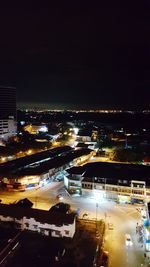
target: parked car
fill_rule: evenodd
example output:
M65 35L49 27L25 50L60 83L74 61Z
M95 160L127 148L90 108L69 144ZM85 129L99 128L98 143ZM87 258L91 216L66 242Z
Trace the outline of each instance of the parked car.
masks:
M131 237L129 234L126 234L125 236L125 240L126 246L132 246L133 244Z
M64 195L60 194L58 195L57 195L56 199L60 201L63 200L63 196Z
M108 223L108 228L109 230L113 230L114 229L114 225L112 223Z

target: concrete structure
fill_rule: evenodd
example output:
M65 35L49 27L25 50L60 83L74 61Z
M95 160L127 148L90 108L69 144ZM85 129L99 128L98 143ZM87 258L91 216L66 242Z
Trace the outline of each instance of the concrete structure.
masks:
M59 172L61 172L70 167L73 165L76 165L81 164L87 162L92 155L93 155L93 151L89 149L81 148L83 149L71 149L71 151L65 152L60 154L53 158L49 158L48 160L39 162L26 167L14 170L5 174L2 179L3 185L5 185L8 189L23 190L24 190L29 187L38 187L44 185L55 178L55 175Z
M125 202L143 201L148 201L150 198L150 167L141 165L111 163L95 162L93 163L89 163L79 167L75 167L67 170L68 174L64 179L65 185L69 192L73 192L80 191L81 194L85 194L92 193L94 197L98 198L99 200L103 198L108 198L120 201L121 202Z
M6 227L14 227L18 229L32 231L39 233L43 235L62 238L62 237L66 237L71 238L74 236L76 223L75 225L75 215L73 214L65 214L57 212L52 212L43 210L27 208L20 207L16 205L11 205L1 204L0 207L0 225L4 225Z
M149 251L150 253L150 202L148 202L146 206L146 218L144 220L143 224L144 228L145 246L146 251Z
M41 132L48 132L48 129L46 124L29 124L25 126L24 125L24 130L29 132L31 134L37 134Z
M143 165L145 165L150 166L150 157L145 157L143 160Z
M0 86L0 119L5 119L9 117L10 116L14 117L15 120L16 118L16 88L12 87L5 87Z
M92 137L92 132L91 131L86 129L81 129L83 130L79 130L77 135L76 136L76 141L81 142L91 142L92 140L91 135Z
M85 136L87 135L81 136L78 135L76 138L76 141L81 142L91 142L91 136L87 136L89 135Z
M10 137L15 135L17 130L17 126L15 121L13 117L12 118L10 117L7 119L0 120L0 139L2 140L6 140Z
M7 176L8 173L12 173L19 169L20 170L30 166L35 166L35 164L39 164L42 162L47 161L51 159L66 153L73 150L72 149L70 146L60 146L62 147L58 147L50 149L45 151L39 152L35 154L28 155L24 157L23 157L0 164L0 178Z
M0 87L0 139L2 140L6 140L10 137L16 134L17 129L16 122L16 88L12 87Z

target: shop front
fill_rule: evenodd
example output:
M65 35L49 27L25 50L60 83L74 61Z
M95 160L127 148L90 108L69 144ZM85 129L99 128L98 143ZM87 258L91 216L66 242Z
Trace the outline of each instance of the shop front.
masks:
M147 220L144 220L144 228L145 242L145 247L146 251L150 251L150 222L147 218Z
M131 197L129 196L122 195L118 195L118 199L119 203L129 203L130 205L131 201Z

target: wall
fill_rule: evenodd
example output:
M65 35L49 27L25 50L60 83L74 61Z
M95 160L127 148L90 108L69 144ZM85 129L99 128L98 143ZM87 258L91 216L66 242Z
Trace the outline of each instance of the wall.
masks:
M71 238L74 236L75 232L75 219L74 222L71 224L67 224L69 225L64 224L61 226L60 227L53 224L43 223L37 221L33 218L28 218L24 217L20 219L14 218L7 216L0 215L0 221L5 222L13 222L17 224L17 228L19 228L23 230L28 230L40 233L44 235L49 235L49 234L54 237L67 237ZM19 226L21 227L18 227Z

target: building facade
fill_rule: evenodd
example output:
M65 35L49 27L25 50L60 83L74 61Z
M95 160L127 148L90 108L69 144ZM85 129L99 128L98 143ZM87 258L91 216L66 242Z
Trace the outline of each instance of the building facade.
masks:
M15 135L17 130L16 120L15 122L14 118L9 118L7 119L0 120L0 139L2 140L6 140L10 137Z
M88 161L91 156L92 158L93 152L93 151L89 149L80 149L76 150L72 149L71 151L67 153L67 152L63 154L48 160L44 162L32 164L31 166L25 166L27 167L21 169L19 168L13 171L13 174L10 172L2 177L2 182L5 187L10 190L16 190L23 191L30 187L40 187L51 181L53 181L58 173L64 171L72 166L81 164Z
M43 235L48 236L56 237L60 238L64 237L73 238L75 231L76 226L75 221L75 215L73 214L64 214L57 212L53 212L43 210L27 208L19 207L16 205L11 205L1 204L0 207L0 225L5 225L5 227L13 227L22 230L26 230L36 232Z
M14 117L15 120L16 118L16 88L12 87L0 87L0 119L5 119L11 117L9 116Z
M89 163L79 167L75 167L67 170L68 174L64 179L66 188L70 193L73 192L80 191L81 194L87 194L95 196L100 200L107 198L108 199L112 199L116 200L120 202L126 202L128 203L142 201L150 201L150 167L130 164L125 164L107 163L97 162L95 163Z
M0 139L3 140L7 140L7 139L15 134L17 130L16 117L16 88L12 87L0 87Z

